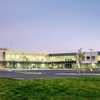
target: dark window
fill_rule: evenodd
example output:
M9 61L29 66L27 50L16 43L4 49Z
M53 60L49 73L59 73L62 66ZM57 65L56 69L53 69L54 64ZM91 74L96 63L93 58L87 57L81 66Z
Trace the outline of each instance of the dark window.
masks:
M90 56L87 56L87 60L89 61L90 60Z
M3 59L5 59L5 52L3 52Z

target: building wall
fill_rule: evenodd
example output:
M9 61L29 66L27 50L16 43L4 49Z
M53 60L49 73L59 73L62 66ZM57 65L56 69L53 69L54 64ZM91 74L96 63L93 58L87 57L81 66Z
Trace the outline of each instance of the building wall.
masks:
M92 62L91 59L91 52L85 52L84 59L82 63L83 63L82 66L84 68L97 68L98 66L98 52L92 52ZM77 60L76 62L78 62ZM94 59L93 60L93 58L94 58Z
M33 67L38 68L63 68L65 67L65 63L67 67L65 68L70 68L71 65L71 68L77 68L77 63L68 63L66 62L73 61L77 61L76 58L76 54L74 53L65 53L65 54L63 53L59 54L61 53L57 54L48 54L32 53L16 52L9 52L7 48L0 48L0 60L3 60L4 59L3 56L4 56L3 52L5 52L5 61L6 60L8 61L7 66L8 67L20 68L24 68L29 67L29 68ZM83 62L83 67L88 68L90 68L91 66L91 52L86 52L85 55L85 60ZM100 64L98 64L98 59L100 62L100 54L98 57L98 52L92 52L92 56L96 57L94 58L96 59L92 59L92 67L94 67L95 68L99 66L100 66ZM26 63L26 58L28 62L28 64L26 64ZM90 57L90 59L87 59L87 57ZM35 60L38 63L34 63ZM1 65L0 63L0 67L2 67ZM16 62L11 62L14 61ZM53 62L53 67L52 65Z
M0 48L0 61L4 60L4 56L6 56L4 54L7 50L8 52L8 48L2 48L4 47ZM0 68L4 67L2 65L2 61L0 64Z
M18 61L22 61L26 60L27 57L27 60L32 61L41 61L45 60L46 62L47 58L46 54L42 54L28 53L14 52L6 52L5 58L7 59L5 60L13 60Z
M82 62L84 63L91 63L91 52L85 52L85 56L84 54L85 58L86 59ZM92 59L92 63L98 63L98 52L92 52L92 56L96 57L94 58L96 59ZM87 57L90 57L90 59L87 59Z

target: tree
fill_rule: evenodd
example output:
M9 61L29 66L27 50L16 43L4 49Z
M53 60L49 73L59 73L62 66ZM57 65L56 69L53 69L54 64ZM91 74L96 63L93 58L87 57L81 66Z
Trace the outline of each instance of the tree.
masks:
M54 62L52 61L51 63L51 67L49 68L53 68L54 66Z
M5 68L6 68L7 62L8 61L3 60L2 62L2 66Z
M80 74L80 70L82 67L82 63L84 59L85 52L82 52L82 48L81 48L79 49L78 50L78 51L76 55L77 59L78 67L78 71Z
M26 69L27 68L29 67L27 66L29 62L28 60L30 59L28 57L24 55L24 53L21 54L24 56L20 57L24 59L22 60L25 60Z
M28 68L28 62L29 64L28 60L29 60L25 55L24 58L26 64L26 68Z

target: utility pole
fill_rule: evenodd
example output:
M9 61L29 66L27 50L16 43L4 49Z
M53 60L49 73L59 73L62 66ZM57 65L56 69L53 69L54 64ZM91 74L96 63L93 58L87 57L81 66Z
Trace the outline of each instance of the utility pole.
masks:
M90 71L92 71L92 50L95 50L93 49L89 49L91 52L91 67Z

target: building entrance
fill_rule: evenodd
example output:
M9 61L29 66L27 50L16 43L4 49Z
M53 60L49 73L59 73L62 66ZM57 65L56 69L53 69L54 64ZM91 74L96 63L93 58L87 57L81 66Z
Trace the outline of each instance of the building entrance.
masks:
M69 68L68 69L72 68L72 64L70 63L66 64L65 63L65 68Z

